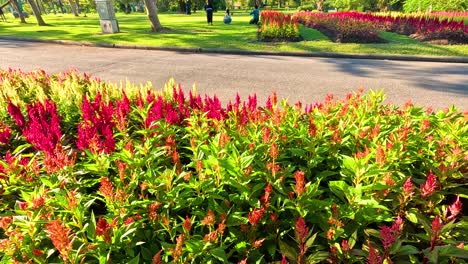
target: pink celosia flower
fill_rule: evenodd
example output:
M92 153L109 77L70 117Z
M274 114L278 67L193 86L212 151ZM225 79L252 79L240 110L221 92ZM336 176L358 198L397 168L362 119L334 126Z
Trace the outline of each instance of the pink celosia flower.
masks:
M84 96L81 109L82 111L82 120L78 126L78 134L77 145L80 150L89 149L94 153L98 153L103 152L108 154L114 152L115 148L115 142L113 132L115 126L114 119L114 109L111 103L106 103L102 100L100 92L98 93L93 102L89 102L86 96Z
M414 188L411 181L411 177L408 177L405 182L403 186L403 192L405 196L405 197L409 197L413 196L414 192Z
M440 216L436 216L434 220L432 221L431 226L431 251L433 250L436 244L441 231L444 225L439 217Z
M32 144L34 148L41 150L49 154L53 155L55 149L61 138L60 124L60 120L57 113L57 108L55 104L47 99L43 103L39 102L33 103L27 106L28 114L28 121L27 126L23 118L22 122L24 126L22 131L28 142Z
M434 174L430 171L425 183L420 187L421 191L421 195L423 198L427 196L429 196L435 191L437 187L436 182L436 178Z
M367 264L382 264L382 257L379 255L377 250L370 244L367 246L369 247L369 251L367 260Z
M9 141L11 137L11 131L9 127L5 124L4 123L0 123L0 143L3 144L7 144Z
M305 243L306 240L309 232L309 229L306 224L303 218L301 217L299 217L295 224L296 230L295 228L297 242L302 244Z
M382 243L385 249L386 250L392 246L395 241L395 237L394 236L391 228L387 226L381 226L380 234Z
M15 105L10 101L9 100L8 107L8 111L10 115L14 118L17 125L21 128L25 125L25 119L22 113L21 112L20 108Z
M449 209L451 214L449 218L447 219L452 219L454 218L461 212L462 204L459 199L459 197L457 194L457 198L456 200L453 204L449 206Z
M349 244L348 241L349 240L342 240L341 245L341 249L346 252L350 250L351 249Z
M398 234L402 231L403 227L403 219L399 216L401 215L398 215L394 223L391 228L391 229L393 233L393 234L397 235Z

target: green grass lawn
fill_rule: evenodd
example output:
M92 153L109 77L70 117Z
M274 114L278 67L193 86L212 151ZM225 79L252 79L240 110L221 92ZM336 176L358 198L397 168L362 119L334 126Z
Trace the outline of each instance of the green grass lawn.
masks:
M408 37L391 33L383 32L381 36L389 42L382 44L338 44L330 41L318 31L303 27L299 30L305 41L293 43L286 42L276 43L266 43L257 41L257 30L255 26L248 24L250 17L246 11L234 12L232 25L224 25L222 21L224 12L215 13L213 26L207 25L204 12L199 12L190 16L179 14L160 14L159 18L163 26L167 28L163 33L151 33L149 22L145 14L138 13L126 14L118 13L117 17L121 32L116 34L102 34L97 14L89 14L85 17L74 17L70 15L53 14L43 15L44 20L51 26L38 27L33 16L27 19L28 24L22 24L9 13L7 22L0 22L0 36L15 36L55 40L66 40L83 41L95 43L106 43L168 47L205 48L215 48L262 51L301 52L329 52L352 53L385 54L437 55L452 56L468 56L468 45L434 45L421 43Z

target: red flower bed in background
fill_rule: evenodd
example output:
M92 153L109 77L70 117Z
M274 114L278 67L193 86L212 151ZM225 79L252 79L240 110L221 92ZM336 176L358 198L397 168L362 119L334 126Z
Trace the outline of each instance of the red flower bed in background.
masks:
M415 16L394 16L388 15L386 16L355 12L340 12L327 14L312 12L299 12L295 14L300 23L326 32L330 31L338 33L332 35L343 34L347 34L352 35L351 42L360 42L359 38L363 42L374 39L377 34L377 29L393 32L410 36L423 41L445 40L448 43L468 43L468 26L464 24L463 20L458 21L452 18L427 17Z
M317 29L318 30L329 37L332 41L340 43L379 43L384 41L378 36L378 28L369 21L357 19L350 13L339 13L327 14L315 12L302 11L295 13L294 17L298 19L298 21L306 26Z

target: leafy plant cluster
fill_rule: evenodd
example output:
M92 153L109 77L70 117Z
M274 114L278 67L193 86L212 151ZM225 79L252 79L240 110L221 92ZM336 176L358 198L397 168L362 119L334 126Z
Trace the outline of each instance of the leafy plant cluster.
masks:
M384 41L379 36L378 28L369 21L354 18L353 16L354 12L321 13L315 12L302 11L294 14L294 17L301 23L308 27L310 27L318 30L330 38L332 41L340 43L379 43Z
M370 13L348 12L340 12L329 14L306 12L299 12L295 14L301 24L302 23L307 26L315 28L325 33L336 32L333 36L341 34L349 36L350 42L368 42L379 41L378 36L378 30L383 30L411 36L412 37L423 41L440 40L446 40L450 43L468 43L468 26L464 24L464 20L457 21L453 17L449 18L441 19L437 16L405 15L396 16L392 15L375 15ZM446 12L443 16L447 16Z
M287 15L281 12L277 11L267 10L261 11L261 22L260 33L262 41L273 41L271 40L280 41L297 41L299 38L299 34L298 21L290 15Z
M262 107L254 95L243 101L238 97L224 108L216 97L201 96L192 91L187 95L171 81L163 91L156 94L150 87L136 88L129 84L125 90L78 72L49 75L42 71L24 73L17 70L0 70L1 99L0 144L0 259L2 263L266 263L391 263L466 263L468 230L466 219L468 134L467 115L453 108L436 111L415 106L408 102L403 108L384 103L383 91L364 94L359 90L339 100L330 95L321 102L291 105L272 94Z
M438 11L460 11L468 9L468 1L464 0L447 0L443 1L435 0L405 0L403 4L403 8L405 12Z

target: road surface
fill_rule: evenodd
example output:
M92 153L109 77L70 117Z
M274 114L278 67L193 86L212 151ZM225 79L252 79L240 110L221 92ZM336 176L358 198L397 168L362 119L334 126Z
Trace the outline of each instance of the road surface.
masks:
M174 77L184 90L190 90L195 83L198 93L212 95L216 94L224 103L234 99L238 92L244 100L250 94L256 93L261 105L274 90L280 98L288 98L288 102L293 103L300 101L304 103L311 103L323 100L327 93L333 93L336 97L344 98L347 93L362 87L366 91L384 89L388 101L401 106L409 100L419 106L431 106L435 109L443 109L453 104L465 111L468 110L468 63L415 62L382 60L322 58L275 56L254 56L199 53L195 54L179 52L90 47L4 40L0 40L0 68L19 68L25 71L43 69L50 73L64 71L74 68L105 80L119 83L128 80L136 84L151 82L155 89L162 89L169 78Z

